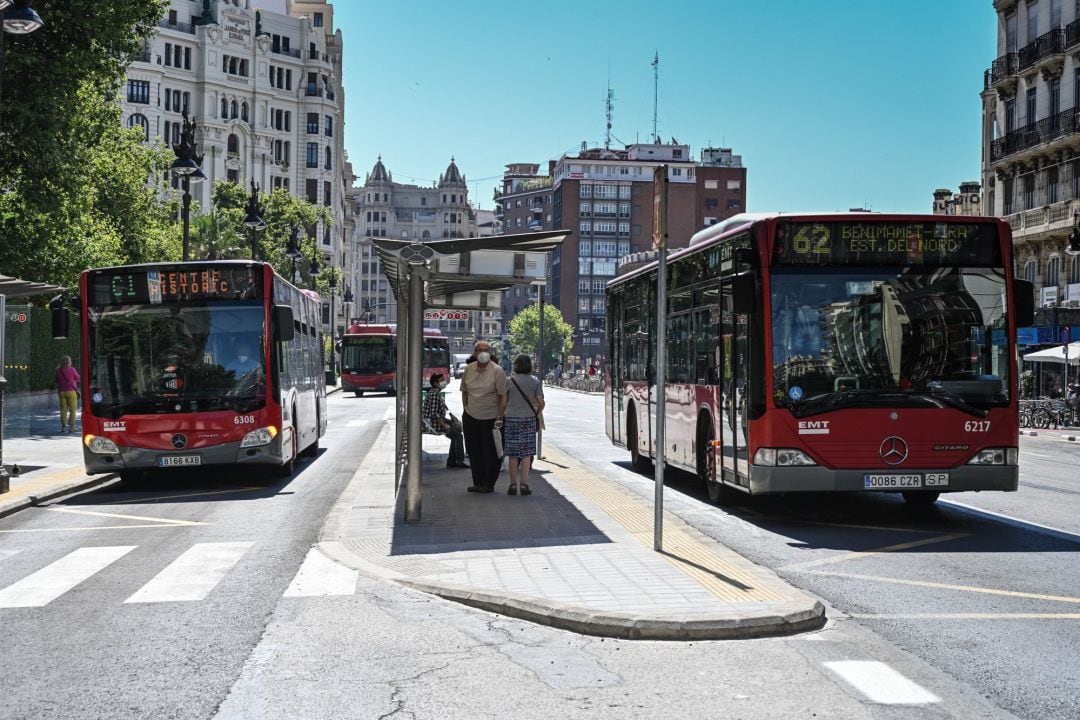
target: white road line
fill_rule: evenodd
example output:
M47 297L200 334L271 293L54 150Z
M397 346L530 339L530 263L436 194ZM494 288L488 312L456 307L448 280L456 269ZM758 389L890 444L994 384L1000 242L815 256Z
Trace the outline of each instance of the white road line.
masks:
M346 427L352 428L357 427L362 427L370 424L371 420L361 419L354 419L346 423Z
M340 595L354 595L359 572L334 562L325 555L316 547L312 547L309 551L297 574L284 594L284 597L306 597Z
M884 663L875 661L837 661L824 663L825 667L853 687L872 702L880 704L927 704L941 702L939 698L904 676Z
M1026 450L1020 450L1021 455L1029 455L1037 457L1044 458L1050 457L1051 456Z
M34 573L0 591L0 608L35 607L43 606L70 590L134 549L137 546L114 546L112 547L88 547L80 548Z
M13 556L19 553L19 550L0 550L0 561Z
M180 602L201 600L214 589L224 576L254 543L250 542L226 542L222 543L196 543L124 602L129 603Z

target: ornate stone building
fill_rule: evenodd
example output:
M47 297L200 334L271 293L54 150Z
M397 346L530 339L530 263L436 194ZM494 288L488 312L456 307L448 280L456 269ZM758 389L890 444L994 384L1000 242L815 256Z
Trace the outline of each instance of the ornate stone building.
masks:
M999 19L995 58L984 74L982 137L982 181L985 213L1005 218L1013 230L1016 273L1036 285L1037 329L1023 334L1021 343L1046 344L1058 341L1060 326L1080 326L1080 259L1064 252L1069 232L1080 223L1080 7L1071 0L992 0Z

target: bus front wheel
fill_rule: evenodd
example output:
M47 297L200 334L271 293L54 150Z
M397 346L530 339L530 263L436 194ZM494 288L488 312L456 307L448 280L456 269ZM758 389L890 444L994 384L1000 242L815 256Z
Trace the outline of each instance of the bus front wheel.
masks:
M631 464L634 470L641 472L647 470L647 462L644 456L640 453L638 433L637 431L636 410L631 408L632 413L628 420L627 427L626 443L631 455Z
M354 390L354 396L358 398L363 397L364 392L361 390Z

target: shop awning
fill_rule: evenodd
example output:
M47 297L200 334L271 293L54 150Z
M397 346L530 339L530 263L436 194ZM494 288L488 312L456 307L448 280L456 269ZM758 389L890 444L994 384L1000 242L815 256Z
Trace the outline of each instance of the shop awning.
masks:
M1045 362L1065 364L1066 358L1065 345L1058 346L1023 355L1022 359L1027 362ZM1072 366L1080 365L1080 341L1069 343L1067 356L1069 365Z

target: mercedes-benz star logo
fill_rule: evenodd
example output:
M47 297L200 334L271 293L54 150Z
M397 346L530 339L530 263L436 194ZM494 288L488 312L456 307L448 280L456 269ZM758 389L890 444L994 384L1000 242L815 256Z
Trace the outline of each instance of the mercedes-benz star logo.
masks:
M880 455L883 461L890 465L898 465L906 460L909 452L907 443L902 438L895 436L890 436L883 441L880 447Z
M183 434L176 434L171 438L171 443L175 449L180 449L184 448L187 444L187 437Z

